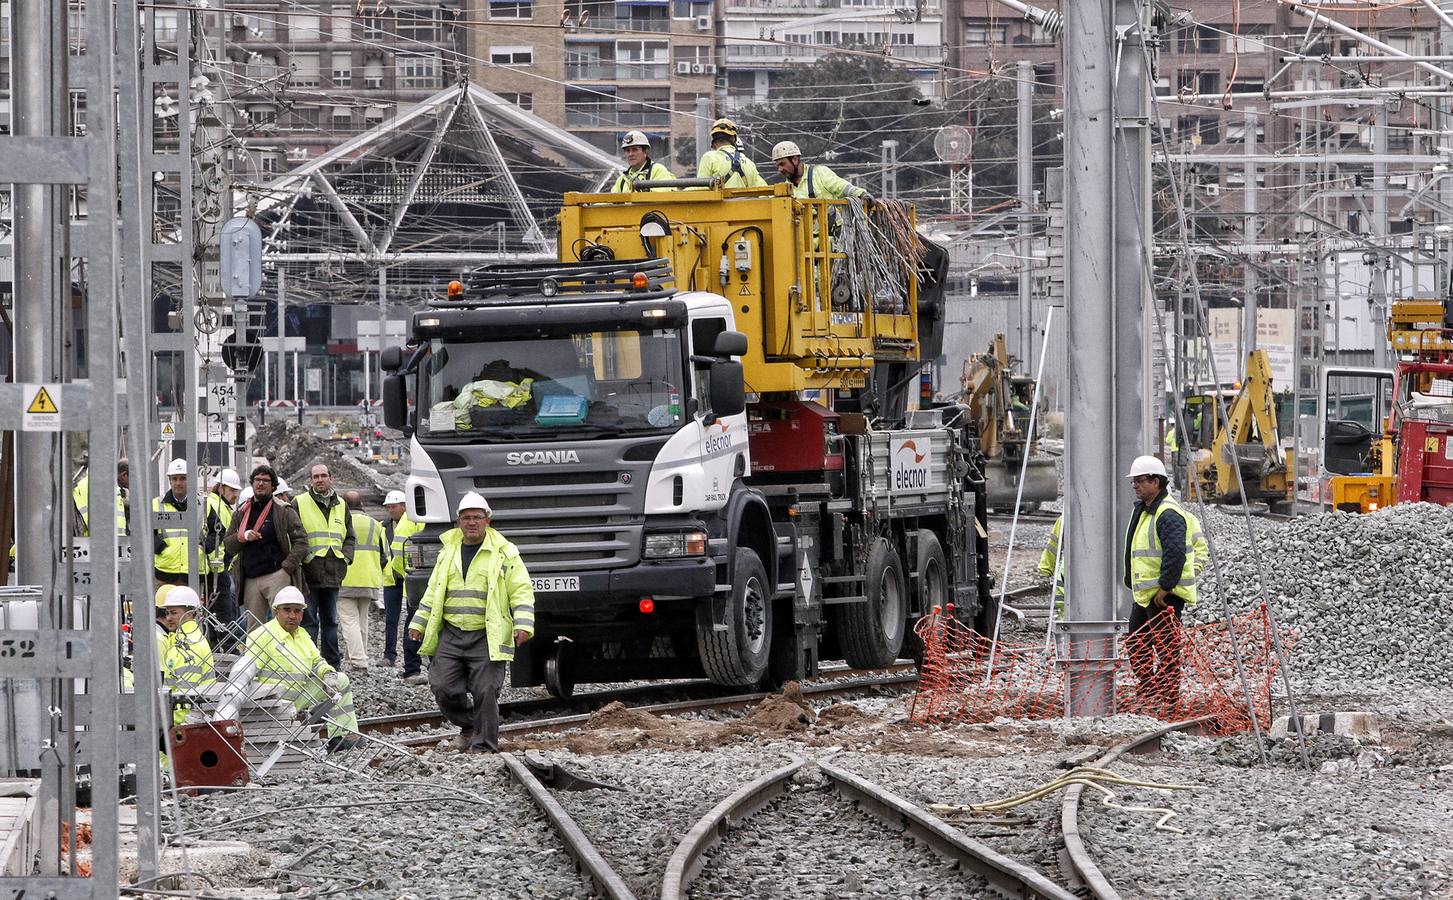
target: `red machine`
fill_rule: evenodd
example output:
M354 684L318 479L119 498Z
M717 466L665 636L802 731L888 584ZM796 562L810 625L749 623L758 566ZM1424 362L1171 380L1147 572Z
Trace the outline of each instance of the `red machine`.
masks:
M1397 399L1392 414L1392 427L1398 447L1397 474L1397 502L1427 502L1445 505L1453 504L1453 364L1444 363L1405 362L1398 365L1394 383L1394 395Z

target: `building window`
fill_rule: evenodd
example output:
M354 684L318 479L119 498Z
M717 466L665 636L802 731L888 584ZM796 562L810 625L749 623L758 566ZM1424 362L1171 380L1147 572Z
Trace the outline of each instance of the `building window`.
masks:
M276 121L277 114L276 107L269 105L254 105L246 109L247 120L253 127L272 123Z
M438 9L400 9L397 13L397 34L400 40L406 42L414 42L435 43L439 38Z
M1003 45L1006 41L1006 28L1002 26L993 27L981 26L967 26L964 30L964 45L968 47L991 46Z
M387 113L387 107L380 105L371 105L365 111L365 125L372 127L383 122Z
M333 127L340 129L351 129L353 112L351 107L345 106L333 106L331 118Z
M1042 94L1054 94L1056 82L1056 69L1054 63L1035 64L1033 68L1034 76L1035 92Z
M399 88L438 88L440 81L440 61L438 56L418 54L400 54L397 59L397 75Z
M713 13L711 2L701 2L701 0L672 0L672 17L678 19L694 19L702 17L711 18Z
M389 23L384 15L377 13L365 13L362 17L364 29L364 40L369 41L380 41L389 36Z
M261 172L271 174L276 174L281 171L282 159L280 153L269 151L265 151L258 154L258 167Z
M319 53L292 53L289 60L293 72L291 82L294 87L319 87L321 82Z
M353 19L350 8L346 6L334 7L334 12L331 22L331 34L334 42L348 42L352 40L353 34Z
M506 20L529 20L533 18L533 0L490 0L489 7L489 16L491 20L501 19Z
M677 64L682 63L698 65L709 64L712 60L712 47L708 45L679 45L672 46L673 59Z
M288 19L288 38L291 42L300 43L315 43L321 41L320 17L315 14L291 14Z
M1197 25L1184 28L1179 33L1179 52L1186 53L1217 54L1221 52L1221 35L1216 30L1204 25Z
M333 53L332 58L332 67L331 74L332 82L335 87L347 87L352 85L352 64L351 55L346 53Z
M528 92L499 92L498 96L502 99L512 104L525 111L533 111L533 94Z
M1183 141L1204 146L1219 143L1220 122L1218 117L1212 116L1185 116L1180 119L1178 125L1178 136Z
M156 10L154 14L153 37L154 44L159 45L175 43L178 38L179 20L177 11Z
M364 84L364 89L378 90L383 88L384 75L382 61L376 57L371 57L365 61Z
M506 46L492 46L489 51L491 64L499 66L520 66L533 64L533 46L510 47Z

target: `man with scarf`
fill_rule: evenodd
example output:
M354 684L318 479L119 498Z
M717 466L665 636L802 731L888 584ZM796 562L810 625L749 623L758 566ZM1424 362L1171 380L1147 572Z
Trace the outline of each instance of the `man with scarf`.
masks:
M239 506L223 539L224 548L232 561L231 572L234 588L244 610L251 615L250 627L272 620L271 601L278 591L290 585L302 588L303 583L302 560L308 546L305 532L296 510L273 494L278 483L276 472L269 466L261 464L252 471L250 482L254 494Z
M334 489L329 468L320 463L310 469L310 488L293 501L303 526L308 547L302 561L308 588L308 618L304 620L304 627L317 643L325 661L336 669L342 666L339 637L338 595L355 551L356 540L350 515L343 500Z

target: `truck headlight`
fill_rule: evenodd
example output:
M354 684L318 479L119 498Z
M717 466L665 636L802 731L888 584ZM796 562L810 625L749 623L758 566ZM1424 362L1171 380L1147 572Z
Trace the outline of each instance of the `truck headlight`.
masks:
M648 558L669 558L705 555L707 548L707 537L704 531L697 530L680 532L649 533L645 535L643 557Z

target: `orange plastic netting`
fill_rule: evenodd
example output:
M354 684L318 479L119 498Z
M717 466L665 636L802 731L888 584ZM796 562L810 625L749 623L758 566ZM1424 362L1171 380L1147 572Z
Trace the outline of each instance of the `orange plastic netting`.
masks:
M1143 714L1171 722L1211 715L1210 729L1220 733L1240 732L1252 727L1246 689L1238 675L1234 649L1239 649L1256 716L1264 728L1269 722L1271 687L1278 668L1267 607L1215 623L1184 625L1167 609L1134 633L1098 646L1091 642L1078 642L1075 653L1082 658L1104 659L1112 674L1115 712ZM984 722L999 717L1042 719L1066 715L1065 665L1053 648L1040 643L993 642L953 616L937 610L916 623L915 630L925 646L919 684L909 715L914 722ZM1295 633L1282 629L1282 646L1289 652ZM1058 637L1060 652L1068 649L1067 638Z

